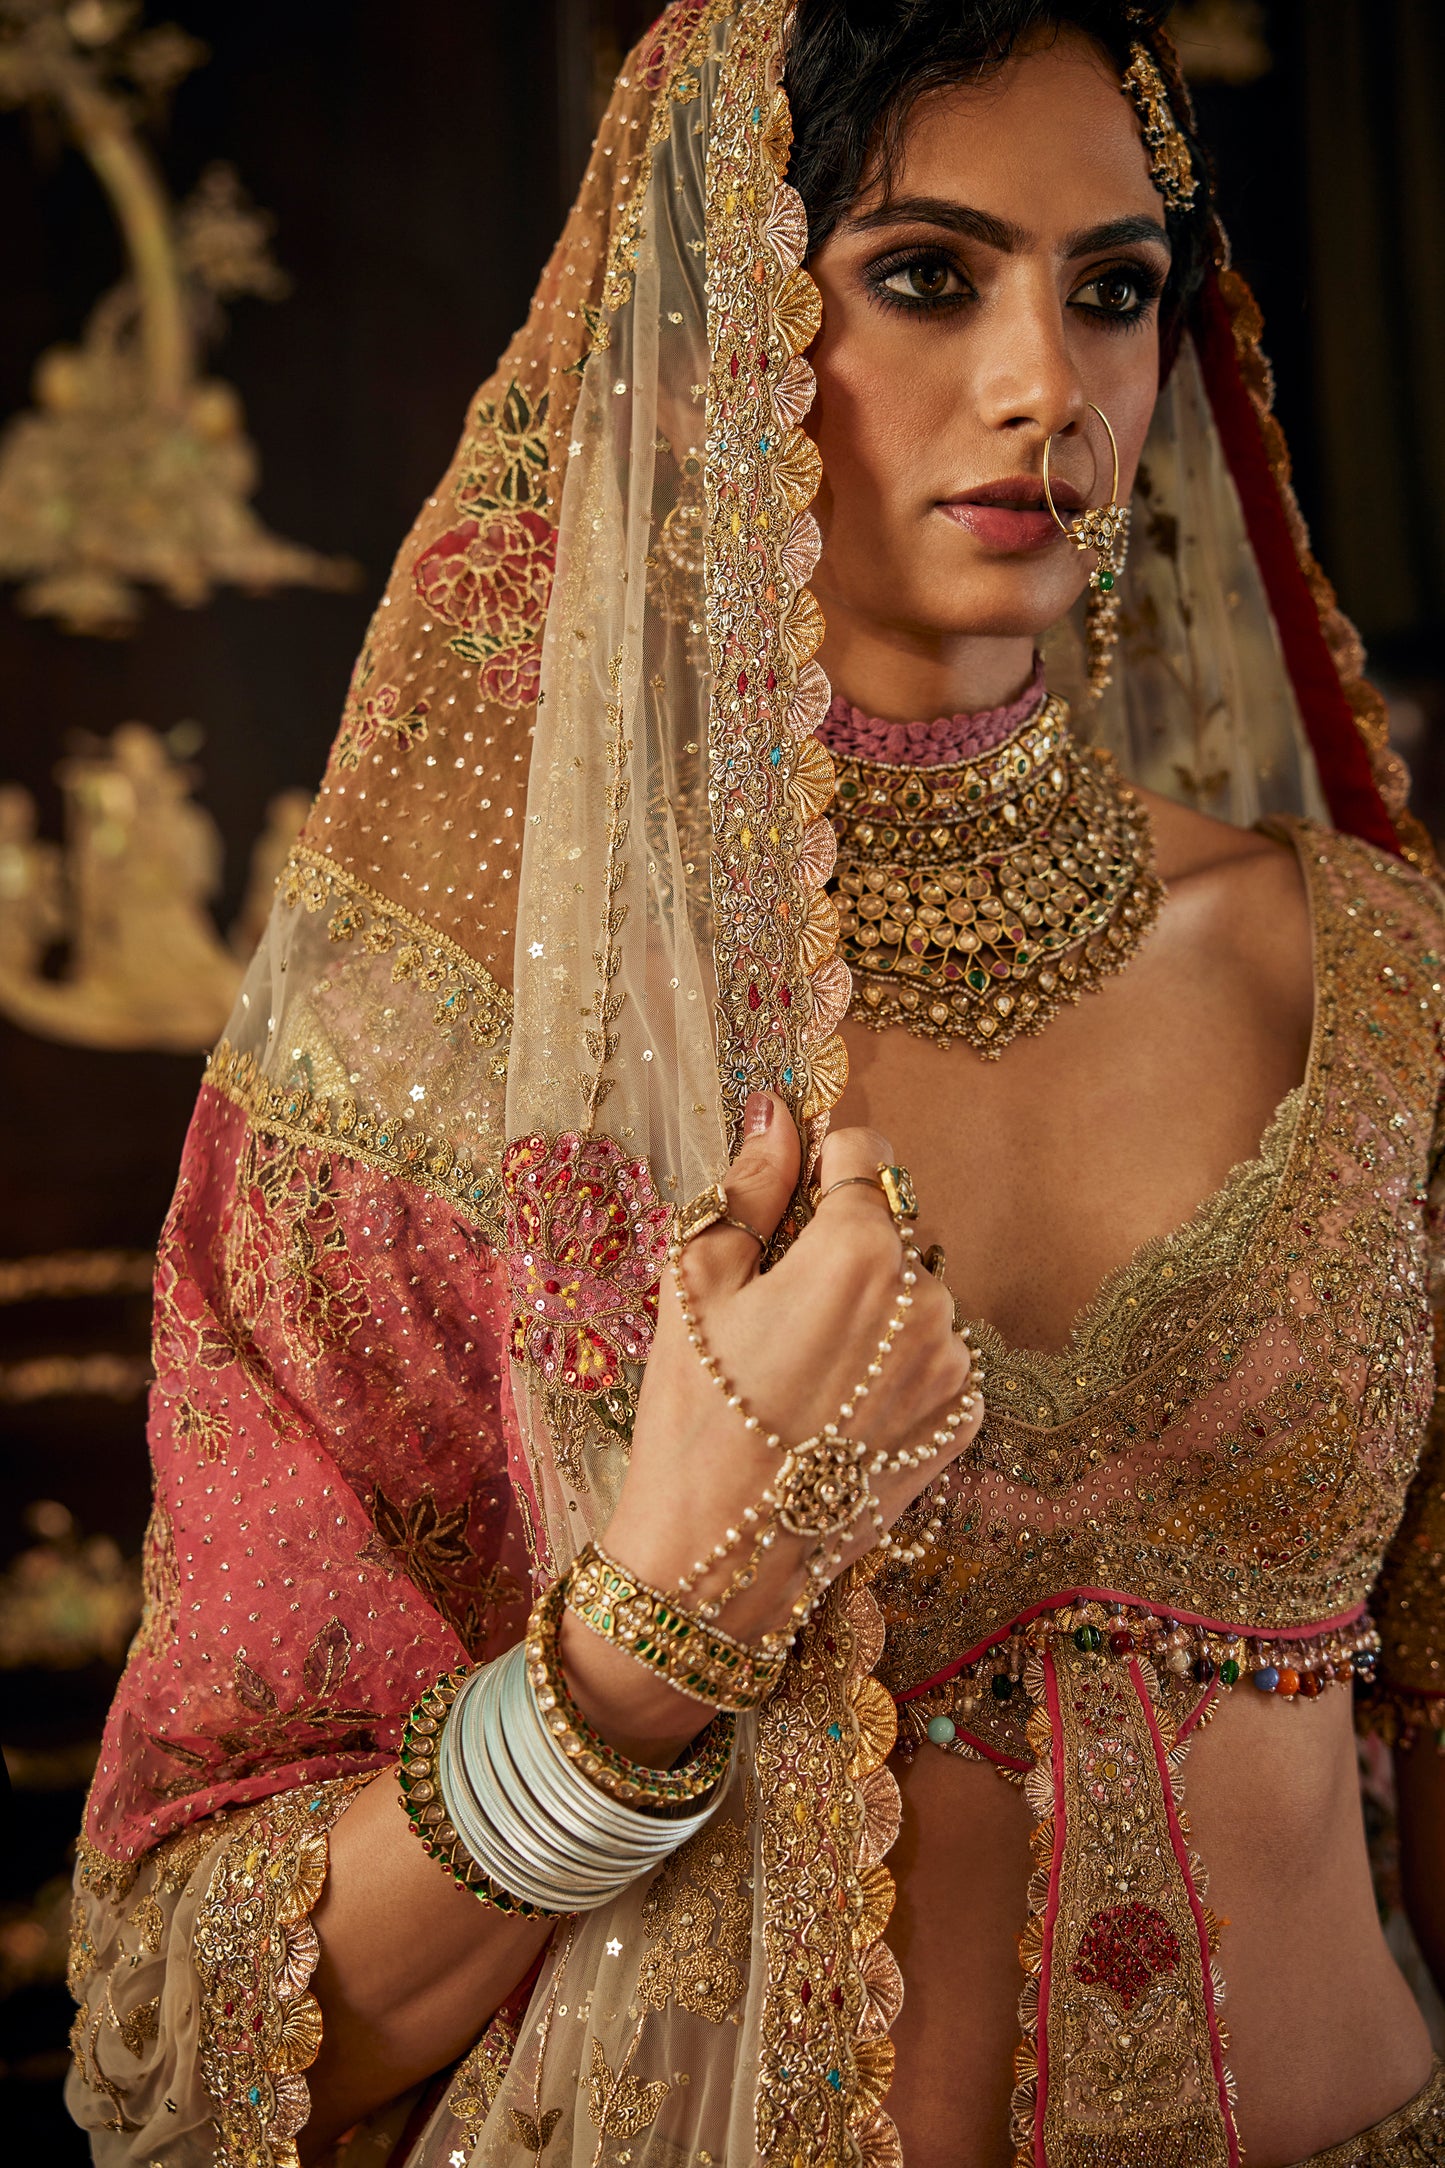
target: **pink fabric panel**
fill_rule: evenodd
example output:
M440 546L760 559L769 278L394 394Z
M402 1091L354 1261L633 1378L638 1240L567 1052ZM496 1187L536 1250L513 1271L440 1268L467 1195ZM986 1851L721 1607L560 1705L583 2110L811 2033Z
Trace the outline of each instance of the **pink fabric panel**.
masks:
M200 1095L158 1261L150 1437L157 1504L146 1548L147 1613L110 1715L87 1818L89 1839L113 1856L131 1856L207 1812L314 1780L383 1764L395 1754L405 1713L440 1671L521 1637L529 1573L513 1476L519 1456L505 1386L509 1300L494 1255L451 1205L323 1146L297 1148L256 1132L240 1108L207 1087Z

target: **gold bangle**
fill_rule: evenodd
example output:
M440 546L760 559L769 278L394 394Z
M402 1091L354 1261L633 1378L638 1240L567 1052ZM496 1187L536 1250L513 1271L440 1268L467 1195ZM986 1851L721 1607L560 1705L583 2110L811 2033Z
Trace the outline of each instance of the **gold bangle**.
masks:
M537 1601L529 1622L526 1644L529 1677L543 1721L566 1754L595 1787L627 1805L662 1810L688 1807L714 1789L727 1771L736 1728L732 1715L719 1715L701 1732L685 1761L667 1769L634 1762L610 1746L583 1717L568 1688L559 1655L558 1632L566 1598L565 1583L559 1580Z
M776 1689L786 1664L787 1649L752 1648L683 1608L675 1599L647 1585L593 1544L584 1547L564 1579L566 1605L594 1634L629 1653L640 1665L690 1698L710 1708L738 1713L758 1706Z
M476 1862L451 1822L444 1803L436 1765L439 1739L459 1690L470 1673L468 1666L442 1676L420 1696L404 1727L398 1778L408 1824L426 1851L449 1874L457 1886L502 1913L548 1919L556 1915L504 1891Z

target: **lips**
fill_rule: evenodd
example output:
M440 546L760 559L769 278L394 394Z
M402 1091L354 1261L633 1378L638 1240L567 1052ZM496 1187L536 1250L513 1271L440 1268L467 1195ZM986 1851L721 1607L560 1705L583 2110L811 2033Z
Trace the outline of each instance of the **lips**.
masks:
M1041 477L1021 475L986 483L938 502L936 509L967 532L988 551L1003 554L1038 551L1063 538L1057 523L1047 508ZM1083 499L1070 484L1050 479L1055 503L1062 514L1080 509Z

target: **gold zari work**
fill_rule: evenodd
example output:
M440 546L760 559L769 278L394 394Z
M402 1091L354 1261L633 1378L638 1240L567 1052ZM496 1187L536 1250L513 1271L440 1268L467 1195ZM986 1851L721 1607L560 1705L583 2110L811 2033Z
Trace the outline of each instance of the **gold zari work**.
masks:
M922 1500L899 1527L935 1511L945 1521L937 1552L918 1568L885 1570L874 1583L890 1622L883 1676L896 1691L940 1675L1039 1603L1088 1589L1266 1635L1349 1617L1385 1572L1375 1609L1384 1647L1382 1676L1398 1687L1430 1687L1396 1652L1410 1643L1389 1592L1404 1585L1423 1614L1418 1523L1439 1526L1433 1448L1412 1497L1409 1552L1389 1549L1420 1460L1435 1389L1423 1205L1430 1176L1445 1024L1445 930L1435 893L1398 863L1303 823L1292 828L1310 890L1315 939L1316 1017L1307 1080L1287 1099L1261 1148L1185 1226L1145 1249L1107 1283L1057 1354L1012 1348L988 1325L969 1326L988 1374L987 1417L939 1505Z
M837 834L841 953L854 973L853 1017L877 1030L894 1022L946 1046L958 1038L986 1057L996 1056L1015 1036L1040 1032L1057 1010L1123 967L1155 923L1165 892L1153 869L1153 829L1139 799L1121 780L1108 753L1081 746L1070 736L1066 704L1053 698L1001 745L963 764L932 767L840 760L833 823Z

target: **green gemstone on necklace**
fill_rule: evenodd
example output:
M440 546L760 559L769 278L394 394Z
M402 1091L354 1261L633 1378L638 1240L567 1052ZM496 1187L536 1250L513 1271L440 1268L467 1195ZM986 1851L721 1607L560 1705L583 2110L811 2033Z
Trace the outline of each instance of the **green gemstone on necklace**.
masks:
M1115 585L1115 575L1111 570L1105 569L1099 573L1098 582L1099 589L1106 593L1112 591Z
M929 1719L926 1727L929 1740L937 1746L947 1746L956 1738L956 1726L952 1718L945 1714L938 1714Z

